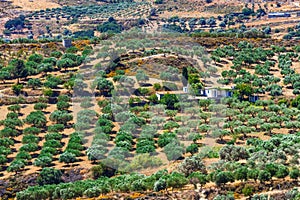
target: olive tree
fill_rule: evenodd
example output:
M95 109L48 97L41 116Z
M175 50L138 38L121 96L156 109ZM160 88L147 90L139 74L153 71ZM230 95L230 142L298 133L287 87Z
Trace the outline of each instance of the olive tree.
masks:
M46 126L47 120L43 112L39 111L34 111L32 112L26 117L24 121L28 124L31 124L38 128L44 128Z
M41 80L37 78L32 78L34 79L29 79L27 83L27 86L33 88L31 89L35 89L41 86L42 86Z
M15 172L16 174L25 167L25 161L21 159L15 159L14 161L10 163L9 167L7 169L8 172Z
M62 180L62 172L59 170L52 168L43 168L38 177L37 181L39 185L55 184L59 184Z
M250 156L249 155L246 149L243 147L231 145L226 145L221 148L219 153L220 157L222 160L231 161L237 161L242 159L246 159Z
M67 112L65 111L55 110L57 111L52 112L50 116L50 120L57 123L58 124L62 124L67 125L68 122L72 120L73 120L73 116Z
M188 157L184 159L182 163L180 163L180 164L177 169L178 169L179 172L183 173L186 177L193 173L194 172L201 172L203 174L207 174L207 171L205 166L200 157L196 156L191 156L193 157Z
M201 189L202 187L202 186L206 184L208 182L207 177L208 176L200 172L194 172L192 173L188 176L188 178L190 183L193 184L195 189L197 189L197 184L200 184Z

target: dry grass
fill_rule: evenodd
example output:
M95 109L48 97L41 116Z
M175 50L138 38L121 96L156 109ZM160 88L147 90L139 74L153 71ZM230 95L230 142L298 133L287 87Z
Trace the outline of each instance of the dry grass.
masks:
M60 5L49 0L12 0L13 5L20 7L21 10L26 11L32 11L44 9L49 8L55 8L60 7Z
M196 18L203 17L207 18L211 17L215 17L219 16L219 14L210 12L195 11L189 12L191 11L180 11L176 12L176 11L171 12L167 11L159 15L160 17L165 18L169 18L175 16L177 16L181 18Z

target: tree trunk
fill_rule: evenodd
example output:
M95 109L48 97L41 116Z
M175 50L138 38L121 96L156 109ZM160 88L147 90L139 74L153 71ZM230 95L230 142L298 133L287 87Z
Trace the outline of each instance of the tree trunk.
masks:
M168 188L165 189L165 190L167 194L168 195L169 195Z
M197 190L197 184L193 184L195 190L196 188Z

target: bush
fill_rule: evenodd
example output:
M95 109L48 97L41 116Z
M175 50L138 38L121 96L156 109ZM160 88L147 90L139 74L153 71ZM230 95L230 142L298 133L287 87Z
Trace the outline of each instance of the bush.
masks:
M106 22L105 22L97 27L97 30L101 32L103 32L118 33L122 32L123 28L121 25L116 22L114 18L110 17L108 21Z
M33 88L31 89L35 89L41 86L42 84L40 80L41 79L29 79L27 83L27 86Z
M13 112L9 112L6 116L7 119L17 119L19 115L18 114Z
M289 175L291 179L297 180L300 176L300 170L297 168L292 168L290 171Z
M94 145L92 146L87 149L87 153L88 159L94 162L98 160L102 159L106 156L103 154L107 153L107 151L106 147L99 145Z
M159 91L162 87L159 83L154 83L153 87L155 91Z
M124 160L127 156L129 156L130 153L129 150L121 147L115 147L109 152L108 157L120 160Z
M93 166L91 169L92 175L94 179L97 179L103 175L104 170L102 165L100 163L99 165Z
M82 103L81 101L80 107L87 109L88 108L92 107L94 104L89 101L83 101Z
M37 103L34 105L34 109L37 110L43 110L47 108L47 104L45 103Z
M186 177L193 173L198 171L202 173L202 174L206 174L207 173L206 168L202 161L200 157L194 156L190 157L188 157L183 160L183 162L179 164L178 168L179 172L184 173Z
M60 148L62 147L62 145L60 141L55 140L51 139L52 140L47 140L46 143L45 141L43 146L45 147Z
M68 110L71 105L67 102L65 101L58 101L56 105L58 110Z
M14 140L13 140L9 138L0 138L0 146L7 147L7 148L14 145Z
M69 148L68 147L65 151L69 153L71 153L75 155L75 157L78 157L83 155L84 154L80 151L76 149ZM76 161L78 161L77 158Z
M147 154L143 154L135 155L133 159L130 163L126 168L126 171L130 171L144 169L157 167L161 165L162 165L162 163L161 159L156 157L150 156L150 154L146 153Z
M233 195L218 195L212 200L235 200L235 199Z
M63 54L59 51L54 51L50 53L50 55L51 57L60 58Z
M101 163L97 165L92 167L91 169L92 175L94 179L99 179L99 177L103 177L105 176L110 177L115 175L115 169L113 169L109 167L108 166L108 165Z
M258 179L263 183L266 181L268 181L272 178L271 173L265 170L261 170L260 172L259 170Z
M40 128L44 128L46 126L47 120L43 112L39 111L35 111L31 112L25 119L25 122L29 124L33 124L35 127Z
M119 131L117 134L116 138L115 139L115 143L121 142L124 141L128 141L131 145L133 142L133 137L131 133L124 131Z
M208 181L207 179L207 175L203 174L200 172L195 172L191 173L188 177L190 183L193 184L195 189L197 189L197 184L200 184L201 186L205 185Z
M49 75L46 79L46 81L44 83L44 87L54 89L58 87L58 85L62 84L64 82L61 80L62 79L56 76Z
M219 153L220 157L222 160L233 161L237 161L241 159L246 159L250 156L249 155L245 148L243 147L231 145L227 145L227 146L222 147Z
M45 139L46 141L51 140L56 140L60 141L62 139L62 135L61 134L56 132L56 134L54 131L53 133L49 133L45 135Z
M174 109L174 104L175 104L179 102L178 97L174 94L167 94L163 96L160 101L161 103L167 106L167 109Z
M59 160L60 162L69 163L73 163L77 161L76 156L76 155L70 152L66 151L60 155Z
M24 160L20 159L14 159L16 160L12 161L7 169L8 172L16 172L16 173L18 172L25 167L25 163L26 163Z
M254 191L254 187L251 185L244 185L246 186L242 189L242 193L246 196L251 196L252 195Z
M99 187L92 187L94 188L90 188L84 191L84 195L90 198L96 197L101 196L99 195L103 192L102 191Z
M179 124L173 121L169 121L163 125L163 129L167 130L171 131L170 130L175 128L179 128L181 126Z
M56 122L58 124L62 124L67 125L67 123L73 119L73 116L65 111L55 110L57 111L52 112L50 116L50 120Z
M52 97L53 95L53 90L50 88L44 88L43 91L43 95L48 97Z
M10 148L2 146L0 146L0 149L1 155L6 156L12 153L12 150Z
M58 150L56 148L50 147L43 147L40 153L40 155L48 154L57 155L58 154Z
M42 131L38 128L34 127L28 127L23 130L23 134L26 134L24 135L28 134L32 134L36 135L40 133Z
M8 161L6 156L4 155L0 155L0 165L3 165L7 163L7 161Z
M163 149L166 155L168 160L170 161L172 160L176 160L180 158L181 157L185 150L183 146L182 146L177 142L174 141L170 143L165 146L164 149Z
M10 106L6 109L8 109L10 111L18 113L19 111L20 113L21 108L22 107L18 104Z
M71 100L71 98L67 95L59 95L57 99L59 101L70 102Z
M189 153L193 154L192 155L198 152L199 149L197 144L193 144L189 145L186 149L186 152Z
M130 152L132 149L132 143L130 141L124 140L126 141L120 141L116 142L116 146L119 147L125 148L129 150Z
M6 127L0 131L0 136L3 137L14 137L19 135L19 131L18 131L15 129L10 128Z
M74 127L76 131L82 131L90 129L91 126L90 123L84 122L77 122L75 125L74 123Z
M41 185L54 184L58 184L62 181L61 176L62 176L62 172L59 170L52 168L43 168L39 175L39 177L37 179L38 184Z
M143 153L150 153L155 151L155 141L153 140L153 136L150 138L151 137L147 138L141 138L141 136L138 140L137 145L136 143L136 147L137 153L139 150L143 151L143 148L144 150L149 149L149 150L153 148L153 151L145 152ZM141 151L140 153L142 153Z
M74 143L83 144L84 140L83 139L83 133L79 132L75 132L70 135L69 143Z
M39 147L38 148L38 144L34 143L27 143L29 144L24 144L24 145L20 147L20 151L32 152L37 151Z
M39 142L39 138L36 136L32 134L27 134L29 135L24 135L22 139L22 143L25 144L34 143L38 143Z
M224 171L220 171L222 172L217 172L216 176L215 177L215 182L217 186L222 186L229 182L233 182L234 181L234 177L232 173L230 172Z
M48 132L61 132L65 129L65 125L61 124L56 124L48 126Z
M23 121L19 120L21 119L15 118L8 118L2 121L2 122L6 129L7 128L16 129L16 127L22 127L23 125Z
M14 94L18 95L21 94L22 88L23 90L23 85L19 84L16 84L12 86L12 91L13 89Z
M28 61L32 61L36 63L41 63L43 59L43 56L39 54L33 53L35 54L30 55L28 59Z
M167 184L165 179L160 179L154 183L154 188L152 189L156 192L160 192L158 191L165 190L167 188Z
M163 147L170 143L172 141L176 140L177 136L176 138L176 134L169 132L168 132L161 134L159 137L158 141L158 145L159 147Z
M33 164L36 166L44 168L45 167L50 166L50 165L52 161L52 156L48 155L50 156L46 155L46 153L42 153L44 154L40 154L40 156L38 158L34 160Z
M187 177L186 179L183 174L176 172L172 172L172 173L166 176L167 177L166 182L167 180L167 187L172 187L172 189L175 188L181 188L188 183Z

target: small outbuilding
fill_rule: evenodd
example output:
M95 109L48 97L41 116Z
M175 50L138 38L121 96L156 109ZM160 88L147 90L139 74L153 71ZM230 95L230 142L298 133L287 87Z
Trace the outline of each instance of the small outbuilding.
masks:
M32 34L28 34L27 37L27 39L34 39L34 35Z
M259 100L259 96L257 95L250 95L249 98L249 102L255 103L255 102Z
M72 46L72 40L69 38L64 38L62 41L63 46L66 48L68 48Z
M286 12L272 12L274 13L269 13L268 16L268 18L276 18L287 17L291 17L291 14Z
M218 87L219 88L213 87L207 87L203 89L200 93L202 96L206 96L208 98L212 98L216 99L226 97L231 97L233 95L232 88L230 87L226 87L222 88Z

